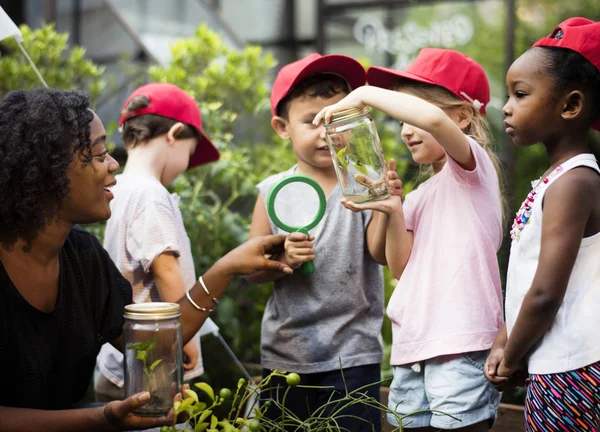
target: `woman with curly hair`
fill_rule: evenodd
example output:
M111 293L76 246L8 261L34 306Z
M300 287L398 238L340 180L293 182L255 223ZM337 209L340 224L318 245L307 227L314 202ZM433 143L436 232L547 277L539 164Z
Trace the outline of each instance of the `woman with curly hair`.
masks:
M4 374L0 388L0 431L111 431L149 428L169 423L171 418L144 418L133 415L132 411L148 401L151 396L146 392L96 408L72 409L84 395L93 373L96 355L105 341L120 348L124 306L132 302L131 286L119 272L95 237L75 225L107 220L111 213L109 205L118 165L105 148L106 133L100 119L89 108L89 100L83 92L48 89L10 92L0 103L0 364ZM285 236L268 236L245 243L222 258L202 276L210 295L199 284L193 287L188 298L179 299L184 342L188 341L198 330L208 315L213 299L221 296L234 275L270 269L291 273L291 269L264 256L282 248Z

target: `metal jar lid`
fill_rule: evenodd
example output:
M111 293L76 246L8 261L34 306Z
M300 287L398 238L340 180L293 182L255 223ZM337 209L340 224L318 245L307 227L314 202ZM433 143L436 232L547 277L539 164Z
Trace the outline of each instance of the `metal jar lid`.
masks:
M181 314L179 304L175 303L159 302L152 302L148 303L131 304L124 307L125 310L124 317L128 319L145 320L160 320L178 318Z
M344 121L358 117L367 115L370 110L370 106L366 106L362 108L353 108L337 112L331 115L330 123L324 125L327 127L339 122Z

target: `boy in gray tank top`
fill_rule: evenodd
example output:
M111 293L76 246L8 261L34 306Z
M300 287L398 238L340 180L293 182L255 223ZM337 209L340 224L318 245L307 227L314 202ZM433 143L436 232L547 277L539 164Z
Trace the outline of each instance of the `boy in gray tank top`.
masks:
M341 395L345 392L340 369L341 360L347 388L351 391L380 380L380 364L383 358L381 331L384 309L383 272L379 264L385 265L385 214L355 213L344 208L339 201L343 198L325 139L324 126L313 127L312 120L321 109L340 100L354 88L365 85L365 69L354 59L345 56L313 54L283 67L276 78L271 96L272 126L281 138L291 141L298 163L286 171L267 178L257 186L259 194L254 211L250 237L283 232L273 224L267 213L265 202L270 190L278 180L293 174L307 175L317 181L327 196L326 215L308 235L293 233L288 236L285 253L276 258L297 270L302 263L314 259L315 271L309 276L298 271L282 278L278 274L262 272L246 278L252 283L275 281L274 291L266 306L262 323L261 354L265 377L274 369L300 373L302 385L331 386ZM328 400L333 390L305 389L293 388L286 397L285 406L303 420ZM342 413L347 418L339 419L339 427L354 431L371 431L371 424L381 431L381 413L376 409L356 404ZM306 206L305 196L294 197L294 208L300 210ZM365 392L379 400L379 384L373 384ZM272 405L267 415L274 420L282 413ZM276 398L276 389L272 392L263 392L263 398ZM272 384L285 387L285 379Z

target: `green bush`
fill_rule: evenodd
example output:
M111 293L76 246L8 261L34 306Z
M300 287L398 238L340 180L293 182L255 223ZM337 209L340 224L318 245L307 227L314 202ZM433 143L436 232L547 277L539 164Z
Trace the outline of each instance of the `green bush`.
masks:
M102 78L104 68L97 65L85 57L86 50L81 47L68 48L68 33L57 33L53 25L47 25L34 30L24 24L20 28L24 40L22 44L50 87L65 89L82 89L87 91L93 102L99 96L106 86L106 82ZM19 89L29 89L42 86L36 74L20 50L13 38L7 38L0 43L8 53L0 56L0 99L9 91Z

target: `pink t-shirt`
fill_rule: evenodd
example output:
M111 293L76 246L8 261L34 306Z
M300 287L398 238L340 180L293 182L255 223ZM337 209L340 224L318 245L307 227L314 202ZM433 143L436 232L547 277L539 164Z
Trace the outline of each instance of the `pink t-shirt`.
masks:
M414 231L414 243L408 263L389 302L387 313L392 322L393 336L391 365L404 365L443 355L455 354L489 349L503 323L502 292L496 253L502 242L501 201L497 174L489 155L474 140L467 137L476 162L476 169L467 172L450 157L442 170L405 197L404 210L407 229Z

